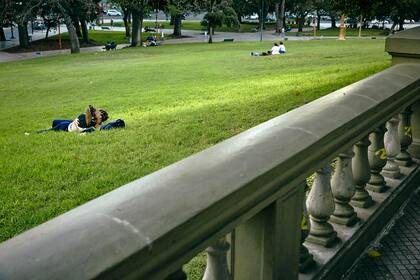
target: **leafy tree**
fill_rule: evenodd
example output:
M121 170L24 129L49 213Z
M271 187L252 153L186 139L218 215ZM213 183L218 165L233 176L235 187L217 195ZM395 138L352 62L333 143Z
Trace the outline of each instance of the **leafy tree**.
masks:
M11 1L9 0L2 0L4 1L0 1L0 41L6 41L6 37L5 36L3 27L7 26L10 24L12 11L11 6Z
M298 25L298 30L299 32L303 31L303 27L305 22L305 19L309 12L313 10L314 8L314 4L313 0L293 0L287 2L288 10L292 13L296 15L297 19L296 18Z
M345 19L348 14L354 9L355 4L355 0L332 0L332 5L333 9L339 12L340 16L340 31L339 40L345 40L345 31L346 33L345 24Z
M209 43L212 43L212 38L214 31L215 27L220 26L224 24L228 26L239 26L238 16L233 8L233 4L231 0L204 0L202 1L198 1L201 9L206 12L203 20L201 24L206 27L209 32Z
M255 0L233 0L232 2L232 6L236 13L238 18L238 20L241 24L242 20L242 17L253 14L257 12L258 12L258 5L257 5Z
M402 30L404 29L403 25L405 20L420 20L420 0L402 0L396 1L386 0L382 1L383 5L387 7L389 15L393 22L393 26L392 26L391 30L394 30L398 25L398 30Z
M335 21L335 13L332 17L331 14L331 5L329 0L314 0L313 5L314 3L314 9L315 9L317 24L316 22L317 30L320 30L320 26L321 16L325 16L329 15L331 16L331 20L332 22ZM336 26L331 26L334 27Z
M53 8L46 3L42 3L42 4L39 11L38 12L39 16L41 16L45 25L47 29L46 32L45 39L47 39L49 34L50 29L57 26L59 23L59 19L60 17Z
M131 47L138 46L142 41L142 35L141 33L143 25L143 20L146 14L150 11L151 7L151 0L113 0L117 3L122 7L130 12L132 17L131 41Z
M192 12L196 12L199 11L199 7L196 0L168 0L165 6L165 10L171 17L171 21L173 22L174 26L173 35L177 37L181 37L182 36L181 31L182 21L185 17L187 15Z
M34 19L41 4L39 0L35 0L19 1L14 0L7 2L10 6L11 12L11 20L17 23L18 27L19 39L19 43L20 47L25 48L29 48L29 39L27 25L28 27L28 22Z

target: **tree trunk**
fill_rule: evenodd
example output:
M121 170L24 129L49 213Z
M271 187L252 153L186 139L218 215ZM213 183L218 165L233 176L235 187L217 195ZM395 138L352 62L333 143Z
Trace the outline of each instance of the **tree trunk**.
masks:
M364 16L360 15L359 30L358 37L360 38L362 35L362 29L363 21L363 17Z
M132 18L133 22L132 25L131 44L132 47L136 47L139 43L139 41L141 30L139 30L140 28L140 16L138 11L133 11L132 14Z
M132 39L131 46L134 47L142 43L142 35L143 15L143 11L132 11L132 22L133 20L132 27L132 33L131 35Z
M174 28L173 35L176 37L180 37L182 36L181 31L182 15L177 15L175 16L174 17Z
M316 26L317 30L321 30L320 29L321 16L317 11L317 28Z
M80 46L78 37L76 31L76 29L70 16L66 15L64 15L64 21L68 30L71 48L71 53L79 53L80 51Z
M48 38L50 27L48 24L45 37L46 41Z
M212 38L213 32L213 28L211 25L209 28L209 38L208 42L210 45L213 41Z
M72 17L73 26L74 26L77 37L82 37L81 29L80 28L79 19L76 17Z
M274 32L278 33L282 33L281 32L282 26L281 28L282 22L280 18L280 3L277 3L276 1L275 6L276 22L276 31Z
M6 39L3 27L1 25L0 30L0 41L6 41Z
M345 40L346 27L345 24L345 17L346 17L343 13L340 17L340 31L338 40Z
M89 36L88 29L87 25L86 20L83 19L80 21L82 29L83 42L87 44L89 43Z
M127 9L123 9L123 13L124 13L123 19L125 30L125 37L130 37L130 33L129 18L130 13Z
M330 15L331 21L331 28L337 28L336 24L336 20L335 15Z
M18 23L19 42L21 48L28 48L29 46L29 40L27 26L27 22L23 22L25 23Z

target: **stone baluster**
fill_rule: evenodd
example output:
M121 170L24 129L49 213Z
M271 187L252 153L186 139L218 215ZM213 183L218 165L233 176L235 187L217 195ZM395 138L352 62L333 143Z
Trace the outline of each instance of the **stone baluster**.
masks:
M407 150L412 143L411 118L412 111L410 107L407 107L400 115L400 120L398 128L399 137L401 145L401 149L399 154L396 157L395 161L398 165L403 166L410 166L413 162L411 157Z
M353 208L349 203L356 191L352 170L352 158L354 154L352 150L347 151L339 154L336 164L335 172L332 178L331 183L332 192L334 197L335 205L335 209L333 214L330 218L331 222L348 226L352 226L359 220Z
M398 133L399 116L397 115L392 118L388 121L386 125L387 131L385 134L384 139L385 147L387 154L388 159L386 164L383 169L382 174L386 177L395 179L400 177L400 171L399 166L395 163L395 158L400 151L401 148L400 143L400 139Z
M207 266L202 280L230 280L231 276L228 268L227 257L227 253L231 245L227 242L225 237L220 239L214 244L206 249L207 255Z
M331 247L337 240L338 242L337 234L330 223L328 221L331 215L334 211L334 202L331 190L330 180L331 176L331 165L327 166L316 171L314 183L308 196L306 204L310 218L311 225L308 237L306 238L306 242L309 242L322 245L326 247Z
M306 204L306 196L305 194L305 199L303 201L303 217L306 222L306 224L307 228L302 228L301 231L301 243L300 247L299 268L299 272L304 272L313 264L314 264L313 256L310 254L308 250L303 244L307 236L310 229L310 220L307 209ZM305 193L307 192L308 187L306 183L304 184L305 188Z
M368 156L370 168L371 176L369 181L367 185L367 189L374 192L383 192L387 189L386 184L384 177L380 174L387 161L387 154L384 145L384 134L386 130L384 123L377 128L369 135L369 139L372 143L368 149Z
M366 190L366 185L369 181L370 177L370 169L369 165L367 149L370 143L370 142L367 136L361 140L356 143L354 147L354 151L355 155L352 161L352 169L353 173L354 181L356 185L356 191L354 195L351 200L351 205L362 208L367 208L373 204L373 200L369 194Z

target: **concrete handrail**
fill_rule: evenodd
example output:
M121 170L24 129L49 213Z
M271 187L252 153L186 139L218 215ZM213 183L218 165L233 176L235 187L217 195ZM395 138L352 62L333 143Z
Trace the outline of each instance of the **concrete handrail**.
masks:
M0 245L0 279L71 279L112 278L161 279L174 271L196 254L277 199L284 186L296 186L317 169L326 164L341 151L347 149L358 140L407 106L420 99L420 64L401 64L325 96L246 131L212 147L117 189L5 242Z

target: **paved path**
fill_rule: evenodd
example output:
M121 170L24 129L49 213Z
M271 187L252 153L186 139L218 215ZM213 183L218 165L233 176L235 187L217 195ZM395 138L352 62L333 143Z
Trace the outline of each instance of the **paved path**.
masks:
M377 250L381 255L377 257L371 257L367 256L360 260L358 265L353 269L353 272L345 280L365 280L380 279L389 280L393 279L410 280L420 280L420 193L413 195L410 201L404 210L404 214L395 224L389 233L381 241L381 247Z

